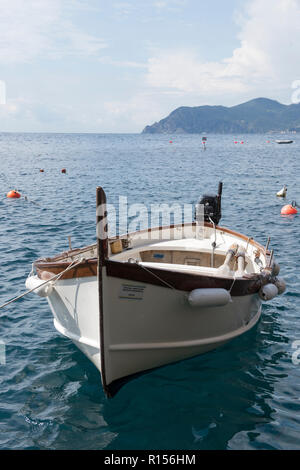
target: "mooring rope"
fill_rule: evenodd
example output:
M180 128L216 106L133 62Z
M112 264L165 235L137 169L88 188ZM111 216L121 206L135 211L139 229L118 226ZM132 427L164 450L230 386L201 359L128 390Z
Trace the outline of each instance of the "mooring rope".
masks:
M144 266L138 262L136 262L136 264L154 277L156 278L162 283L176 292L180 295L183 295L179 292L180 291L164 280L159 276L155 274ZM235 276L234 275L233 281L229 290L228 291L230 295L231 293L231 292L233 288L236 281L237 281L237 277Z
M175 287L168 283L157 275L155 274L144 266L139 263L136 264L143 269L154 277L158 279L159 281L175 291L178 292L178 291Z
M51 282L55 281L57 282L64 274L70 270L75 268L78 265L82 263L85 259L86 258L79 258L81 259L76 262L75 260L71 262L69 266L64 270L56 275L55 275L48 280L33 288L16 297L13 298L1 305L0 308L1 309L18 300L22 298L36 290L42 287Z

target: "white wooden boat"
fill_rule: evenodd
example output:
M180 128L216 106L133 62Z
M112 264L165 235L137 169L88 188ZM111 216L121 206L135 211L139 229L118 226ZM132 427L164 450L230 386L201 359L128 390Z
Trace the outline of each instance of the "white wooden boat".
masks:
M107 396L112 397L126 381L146 371L210 351L247 332L258 322L260 317L262 300L270 300L285 290L284 282L277 278L279 266L275 263L273 253L249 237L215 225L221 214L221 195L217 196L210 206L212 213L205 212L205 218L212 222L205 222L202 237L198 236L198 223L194 223L154 228L109 239L107 235L106 212L106 197L102 188L97 188L98 221L98 244L68 251L51 258L40 259L34 263L36 273L31 273L26 282L27 289L35 288L38 295L47 298L54 317L54 326L62 334L73 341L101 372L103 387Z
M285 184L284 187L277 193L277 197L281 197L285 198L287 194L287 187Z
M276 140L276 143L281 144L291 144L295 141L291 140Z

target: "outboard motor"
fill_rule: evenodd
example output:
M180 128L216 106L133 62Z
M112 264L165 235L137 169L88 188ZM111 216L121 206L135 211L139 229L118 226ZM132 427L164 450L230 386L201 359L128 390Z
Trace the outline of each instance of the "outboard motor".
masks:
M198 204L205 206L204 207L204 221L211 223L212 220L215 225L218 225L222 215L221 212L221 200L223 185L220 181L218 191L218 195L212 194L206 194L199 200Z

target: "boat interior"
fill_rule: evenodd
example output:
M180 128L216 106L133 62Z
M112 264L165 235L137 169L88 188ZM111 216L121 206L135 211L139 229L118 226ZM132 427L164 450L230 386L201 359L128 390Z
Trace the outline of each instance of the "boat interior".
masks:
M266 266L266 253L264 248L252 239L227 229L208 225L199 230L197 223L179 226L154 228L149 230L131 233L118 237L110 238L108 242L108 259L123 263L137 263L146 268L156 267L160 269L222 277L242 277L246 275L257 274ZM86 259L97 259L97 244L80 249L71 250L55 257L44 260L50 262L70 262L78 260L82 257Z

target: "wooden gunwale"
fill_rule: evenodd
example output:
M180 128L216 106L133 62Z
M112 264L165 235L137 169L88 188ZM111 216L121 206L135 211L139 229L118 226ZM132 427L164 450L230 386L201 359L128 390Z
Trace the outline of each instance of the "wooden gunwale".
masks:
M259 291L261 287L261 279L260 275L254 275L250 278L242 278L235 280L234 285L232 279L228 278L215 277L204 275L179 272L147 267L147 272L139 264L127 263L123 263L107 260L106 265L106 272L109 277L133 281L168 288L173 288L180 291L189 292L196 289L203 288L222 288L228 290L232 287L231 296L241 296L253 294Z
M36 261L35 264L37 266L41 264L49 266L60 266L63 270L63 266L67 267L69 263L65 259L84 253L85 251L94 250L96 251L97 245L93 244L87 246L83 248L78 248L66 251L50 258L41 258ZM162 226L154 228L151 228L114 237L109 238L108 243L120 239L126 239L141 234L159 230L159 231L177 228L181 228L187 226L197 226L193 223L191 224L180 224L168 226ZM233 230L223 227L216 227L218 231L230 234L242 239L247 242L250 238L242 234ZM254 246L262 252L266 256L270 254L270 252L266 252L264 247L253 239L250 239L249 244ZM95 258L91 258L84 262L93 262L97 259L95 255ZM205 223L205 227L212 228L212 225L208 223Z
M107 275L110 277L154 285L168 288L168 284L175 289L188 292L198 288L221 288L230 290L233 283L232 279L228 278L214 277L201 274L197 274L185 273L154 268L147 268L147 272L139 264L124 263L110 260L106 260L105 264ZM231 293L234 296L240 296L252 294L258 292L261 286L261 280L260 275L254 275L250 278L240 278L235 281ZM93 259L93 264L88 265L78 266L61 277L62 280L77 278L97 277L97 263ZM51 274L57 274L63 270L61 266L40 265L36 267L38 276L41 278L47 273L49 278Z
M225 288L229 288L232 283L232 279L218 278L203 275L179 273L152 268L150 271L161 277L164 281L173 283L174 287L180 290L193 290L194 286L209 287L214 287L222 285ZM145 282L150 284L159 285L159 280L141 268L140 266L128 263L122 263L108 259L102 260L106 266L108 276L117 277L124 279ZM74 249L60 254L50 258L39 259L34 263L38 276L41 277L43 271L54 274L58 274L68 267L70 263L66 258L70 258L96 248L96 245L90 245L81 249ZM97 270L98 260L96 256L85 260L74 268L62 276L61 279L83 278L97 276ZM258 290L258 276L253 275L253 279L240 279L236 281L232 293L234 295L245 295L246 293ZM216 228L221 232L227 233L246 241L264 254L268 259L271 252L266 252L264 247L254 240L244 235L227 228L221 227ZM170 229L196 225L194 224L180 224L167 227L152 228L109 239L109 242L118 239L133 237L138 234L147 233L157 230ZM206 228L213 225L205 223ZM160 285L167 286L162 283Z

